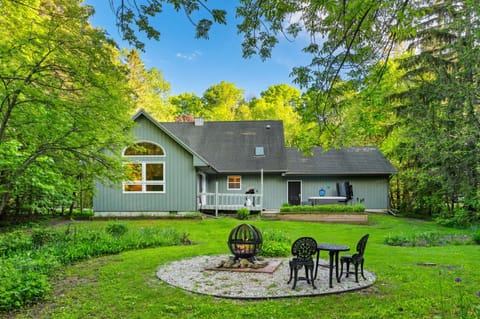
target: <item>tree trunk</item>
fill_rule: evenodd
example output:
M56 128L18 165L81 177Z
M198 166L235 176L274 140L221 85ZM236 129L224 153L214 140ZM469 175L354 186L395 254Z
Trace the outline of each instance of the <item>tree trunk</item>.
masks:
M1 196L0 209L0 216L2 216L6 215L6 211L7 203L10 198L10 194L8 193L6 193Z

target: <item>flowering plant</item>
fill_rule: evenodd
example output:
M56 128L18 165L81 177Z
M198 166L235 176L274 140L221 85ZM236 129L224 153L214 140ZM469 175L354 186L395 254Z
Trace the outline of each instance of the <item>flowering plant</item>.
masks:
M449 308L446 302L442 302L442 318L454 318L471 319L475 318L480 319L480 304L475 305L471 303L471 300L466 293L465 287L462 282L462 278L457 276L454 280L456 294L454 298L450 298L452 304ZM443 288L440 283L440 293L443 294ZM480 298L480 290L475 294ZM438 274L442 275L441 270Z

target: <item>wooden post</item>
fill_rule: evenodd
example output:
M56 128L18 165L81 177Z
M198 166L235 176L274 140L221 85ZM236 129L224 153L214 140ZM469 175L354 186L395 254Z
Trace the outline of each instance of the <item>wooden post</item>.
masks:
M215 216L218 217L218 182L216 182L215 185Z
M260 200L261 207L263 210L263 206L264 204L263 205L264 193L264 187L263 182L264 184L263 171L263 167L261 170L261 190L260 188L261 202Z

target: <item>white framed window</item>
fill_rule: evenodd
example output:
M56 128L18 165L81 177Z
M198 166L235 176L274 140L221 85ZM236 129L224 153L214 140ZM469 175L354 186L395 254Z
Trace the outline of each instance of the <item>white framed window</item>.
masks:
M138 142L133 145L126 148L123 153L124 156L133 157L163 156L165 156L165 154L164 149L160 146L152 142L146 141L141 141L139 142Z
M128 179L122 184L123 193L165 193L165 163L162 161L155 160L155 158L159 159L165 157L165 151L161 146L153 142L147 141L139 141L123 150L123 156L130 158L137 158L140 160L138 161L132 159L132 162L125 164L127 171Z
M135 163L127 163L126 166L128 170L129 180L123 183L123 193L165 193L165 162L137 162Z
M227 189L230 190L241 190L241 176L239 175L229 175L231 176L227 176Z

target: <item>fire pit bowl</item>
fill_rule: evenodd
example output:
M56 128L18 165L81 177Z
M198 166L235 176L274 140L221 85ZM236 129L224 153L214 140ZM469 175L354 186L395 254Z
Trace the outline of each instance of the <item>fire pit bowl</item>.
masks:
M247 224L240 224L231 230L228 240L228 245L231 252L234 256L234 261L241 259L247 259L253 262L255 259L255 255L259 253L262 245L263 241L261 233L255 226Z

